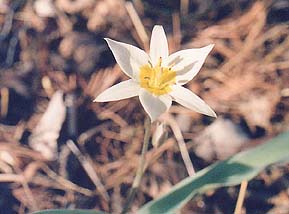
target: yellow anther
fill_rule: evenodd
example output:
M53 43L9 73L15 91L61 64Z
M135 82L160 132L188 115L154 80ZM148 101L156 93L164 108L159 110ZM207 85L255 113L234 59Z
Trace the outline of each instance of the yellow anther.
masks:
M139 75L140 85L143 89L144 88L151 93L157 96L169 93L172 90L171 87L176 81L176 72L171 69L173 68L169 67L161 67L162 59L160 56L158 63L155 67L152 67L151 64L147 64L141 67Z

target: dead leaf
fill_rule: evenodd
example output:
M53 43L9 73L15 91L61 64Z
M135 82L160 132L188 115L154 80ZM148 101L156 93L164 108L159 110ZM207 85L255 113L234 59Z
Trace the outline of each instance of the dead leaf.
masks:
M31 136L29 138L29 144L34 150L38 151L48 160L53 160L56 158L57 150L57 140L63 123L65 119L66 114L66 110L65 105L63 101L63 92L57 91L52 97L46 110L36 127L33 131Z
M247 142L248 138L244 132L235 124L230 120L219 117L199 135L196 139L197 146L195 150L196 154L201 157L207 161L211 161L215 159L221 159L221 160L225 159L239 151L240 147Z
M54 17L56 15L55 8L53 4L52 0L36 0L33 5L36 13L41 17Z

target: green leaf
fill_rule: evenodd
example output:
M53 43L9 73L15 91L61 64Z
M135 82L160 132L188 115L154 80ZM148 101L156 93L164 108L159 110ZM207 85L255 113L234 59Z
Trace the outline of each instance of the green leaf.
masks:
M45 210L33 212L32 214L104 214L106 213L102 212L94 210L89 210L79 209L75 210L61 209L52 209L48 210Z
M138 214L152 214L156 213L161 214L174 213L190 200L197 194L203 193L210 189L227 186L231 186L239 184L244 180L249 180L256 176L259 172L269 165L277 162L289 160L289 131L274 138L268 142L248 151L241 152L230 158L212 165L196 173L194 177L189 177L183 180L176 185L166 194L160 198L150 202L143 206L138 212Z

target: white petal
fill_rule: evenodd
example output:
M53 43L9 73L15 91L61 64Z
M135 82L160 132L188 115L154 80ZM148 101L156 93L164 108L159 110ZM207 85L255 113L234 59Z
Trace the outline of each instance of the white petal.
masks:
M214 46L215 45L211 44L202 48L182 50L175 53L169 56L164 62L164 66L172 66L172 70L176 71L177 75L176 79L177 83L181 85L185 84L189 81L192 80L199 71L201 68L207 56Z
M170 107L172 103L172 99L169 95L165 95L155 96L143 89L142 89L139 96L140 101L146 112L147 112L151 119L151 122L155 121L161 114L167 111Z
M107 89L99 95L98 95L94 101L95 102L102 102L115 101L124 99L136 96L139 94L140 87L139 86L135 81L130 79L131 80L124 81L117 84Z
M124 73L130 77L136 80L138 80L138 76L139 68L149 62L149 57L147 53L146 53L142 50L134 46L120 42L115 41L107 38L105 38L117 62Z
M170 92L170 94L176 102L190 109L203 114L214 117L217 117L215 112L199 97L196 95L191 91L183 87L178 85L174 85L173 87L172 85L172 92Z
M150 56L153 67L154 66L158 63L160 56L163 60L167 58L169 53L168 50L168 44L164 29L163 28L163 27L159 25L155 25L157 26L154 26L151 37L150 46Z

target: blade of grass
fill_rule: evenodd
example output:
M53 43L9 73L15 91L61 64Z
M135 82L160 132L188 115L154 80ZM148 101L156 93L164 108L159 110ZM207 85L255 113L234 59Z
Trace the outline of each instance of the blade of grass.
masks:
M284 160L289 161L289 131L274 138L268 142L248 151L241 152L230 158L212 165L196 173L194 177L189 177L183 180L179 183L169 192L160 198L150 202L143 206L138 212L139 214L162 213L174 213L197 194L203 193L210 189L215 189L219 187L238 185L244 180L249 180L256 176L257 174L267 166Z
M57 209L53 209L49 210L44 210L31 213L34 214L105 214L105 212L98 211L94 210L87 210L81 209L73 210Z

